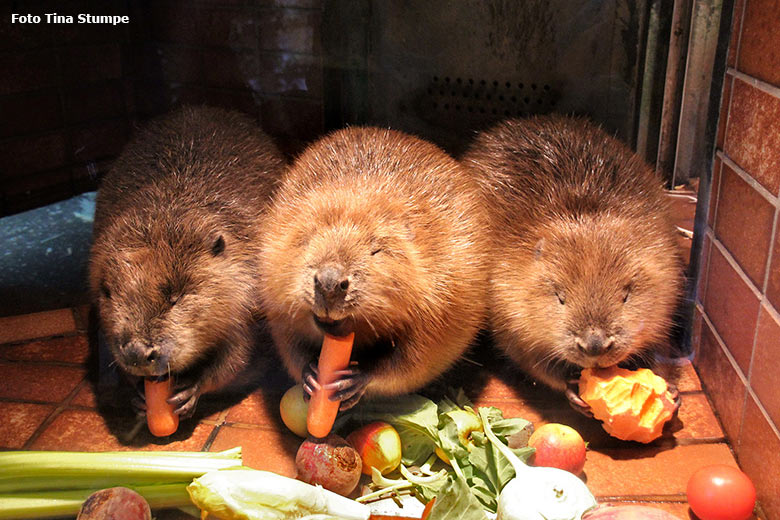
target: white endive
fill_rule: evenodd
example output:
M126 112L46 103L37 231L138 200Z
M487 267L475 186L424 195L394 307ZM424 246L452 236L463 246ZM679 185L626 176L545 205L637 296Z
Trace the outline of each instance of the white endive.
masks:
M583 481L568 471L555 468L539 467L530 467L524 463L502 442L493 433L484 411L480 410L485 432L488 438L510 462L515 470L515 477L505 485L499 496L496 520L579 520L585 512L598 504Z
M368 520L371 511L367 506L317 486L266 471L242 468L228 471L216 471L210 472L194 480L187 487L192 502L211 517L223 520L274 520L297 519L305 517L313 519L325 519L329 518L353 520Z

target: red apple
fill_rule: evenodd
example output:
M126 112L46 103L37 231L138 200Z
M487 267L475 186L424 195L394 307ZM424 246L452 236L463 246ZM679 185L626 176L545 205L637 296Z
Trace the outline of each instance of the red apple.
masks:
M349 434L346 439L355 449L361 457L363 474L372 475L371 468L376 467L382 474L386 474L394 470L399 466L402 455L402 447L400 437L392 425L384 422L373 422L358 429Z
M584 467L586 456L586 444L578 432L569 426L557 423L548 423L536 429L529 439L528 445L535 448L536 452L531 459L531 463L536 466L554 467L568 471L576 475L580 474Z

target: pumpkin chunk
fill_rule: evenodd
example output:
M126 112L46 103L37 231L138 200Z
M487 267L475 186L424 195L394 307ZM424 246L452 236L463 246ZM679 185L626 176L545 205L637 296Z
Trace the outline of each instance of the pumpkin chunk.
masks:
M661 436L664 424L673 417L677 407L664 379L645 368L633 371L613 366L613 367L583 370L579 382L579 395L590 406L595 418L603 422L603 427L610 435L623 440L630 440L647 443Z

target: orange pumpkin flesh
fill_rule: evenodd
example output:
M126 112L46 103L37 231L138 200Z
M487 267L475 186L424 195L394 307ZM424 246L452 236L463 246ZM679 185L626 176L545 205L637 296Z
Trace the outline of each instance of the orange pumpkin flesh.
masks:
M614 366L609 368L583 369L579 384L579 395L590 406L595 418L603 422L604 429L611 435L620 439L648 443L661 436L664 424L673 417L676 407L674 400L667 390L667 382L647 368L633 371Z

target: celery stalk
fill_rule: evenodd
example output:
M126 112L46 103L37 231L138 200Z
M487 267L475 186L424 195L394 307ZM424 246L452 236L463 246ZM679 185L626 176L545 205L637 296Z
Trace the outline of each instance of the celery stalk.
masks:
M13 492L78 489L98 489L112 486L133 484L137 485L189 481L210 471L229 467L242 466L240 448L217 453L199 452L97 452L93 453L79 452L16 451L0 453L0 495L7 495Z
M104 488L99 487L94 489L83 489L62 491L29 492L0 495L0 519L17 519L42 518L64 516L75 516L79 511L83 502L94 492ZM147 486L124 486L135 490L145 498L152 509L186 506L193 505L185 488L190 482L175 483Z

